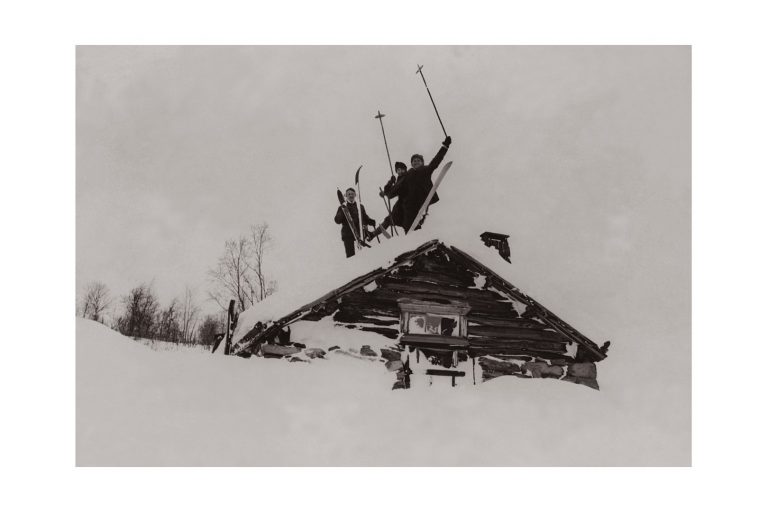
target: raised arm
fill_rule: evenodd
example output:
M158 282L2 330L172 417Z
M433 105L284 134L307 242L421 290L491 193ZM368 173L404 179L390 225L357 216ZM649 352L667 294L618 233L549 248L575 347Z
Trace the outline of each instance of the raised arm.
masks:
M449 135L443 142L441 147L435 156L430 162L427 167L430 174L434 171L441 162L446 154L449 147L451 143L451 138Z

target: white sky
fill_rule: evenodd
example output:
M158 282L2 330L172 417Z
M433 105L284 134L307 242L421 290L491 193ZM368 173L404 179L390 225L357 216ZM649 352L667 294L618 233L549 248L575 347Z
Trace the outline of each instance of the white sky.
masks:
M99 278L118 296L139 282L153 280L163 302L182 293L187 283L204 295L206 270L215 263L226 239L246 230L250 223L269 222L276 244L267 262L281 287L289 288L298 269L331 267L345 263L338 227L332 220L336 208L335 189L351 186L356 168L362 163L363 203L379 221L386 211L374 191L390 176L379 125L373 116L381 108L393 159L406 161L416 151L430 159L444 138L416 68L421 63L453 144L446 159L455 161L428 220L435 227L459 226L464 231L496 230L509 234L517 285L598 342L612 338L614 346L641 333L644 341L679 348L675 355L690 376L691 209L690 168L690 51L689 47L79 47L77 51L77 285Z

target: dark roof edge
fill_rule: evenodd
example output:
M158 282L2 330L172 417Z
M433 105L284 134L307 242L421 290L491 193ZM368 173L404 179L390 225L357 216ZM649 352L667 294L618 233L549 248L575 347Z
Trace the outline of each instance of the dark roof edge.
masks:
M497 274L491 269L468 254L451 245L450 250L467 261L469 265L490 274L504 290L516 299L528 305L541 312L540 318L551 327L567 338L583 346L595 356L597 361L604 359L606 355L596 344L538 302L534 299L523 293L508 281Z

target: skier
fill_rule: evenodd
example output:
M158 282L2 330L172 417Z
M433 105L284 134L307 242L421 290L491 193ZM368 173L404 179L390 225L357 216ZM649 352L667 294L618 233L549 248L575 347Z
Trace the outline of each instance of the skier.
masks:
M424 165L423 155L415 154L411 157L411 168L392 186L390 193L401 197L403 203L402 207L403 211L402 224L406 232L409 230L422 205L432 188L433 184L431 178L432 174L443 159L452 141L450 136L447 136L438 152L428 165ZM439 199L437 194L435 193L429 204L435 204ZM419 229L420 225L413 228Z
M356 239L355 234L360 235L358 208L355 202L356 192L354 188L348 188L345 193L346 203L347 209L353 222L354 230L354 234L351 229L343 211L342 206L338 207L334 220L337 224L341 224L341 238L344 245L347 258L355 255L355 243ZM368 216L362 203L360 206L364 225L369 225L376 226L376 222Z
M398 161L395 165L395 170L398 177L392 176L379 195L382 197L386 196L390 198L398 198L397 202L393 205L391 212L391 216L388 216L370 235L371 238L383 233L393 224L407 229L403 222L403 208L402 208L404 192L401 187L398 187L398 193L391 192L396 185L401 182L407 170L406 164Z

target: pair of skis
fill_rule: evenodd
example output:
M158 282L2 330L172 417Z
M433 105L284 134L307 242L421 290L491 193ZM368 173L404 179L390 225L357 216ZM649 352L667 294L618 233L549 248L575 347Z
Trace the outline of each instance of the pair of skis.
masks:
M359 231L355 229L354 222L348 208L347 204L341 191L337 188L337 197L349 227L353 234L358 249L370 246L363 237L363 235L366 231L362 211L362 204L359 177L360 170L362 169L362 164L357 170L355 174L355 184L357 188L357 194L358 198L357 202L358 214L358 223ZM386 231L382 231L383 236L388 239L390 236Z
M354 222L348 208L347 204L341 191L337 188L337 197L349 227L353 234L356 244L358 250L364 247L371 247L361 238L362 230L359 235L358 232L355 228ZM358 214L362 224L361 210L359 207Z

